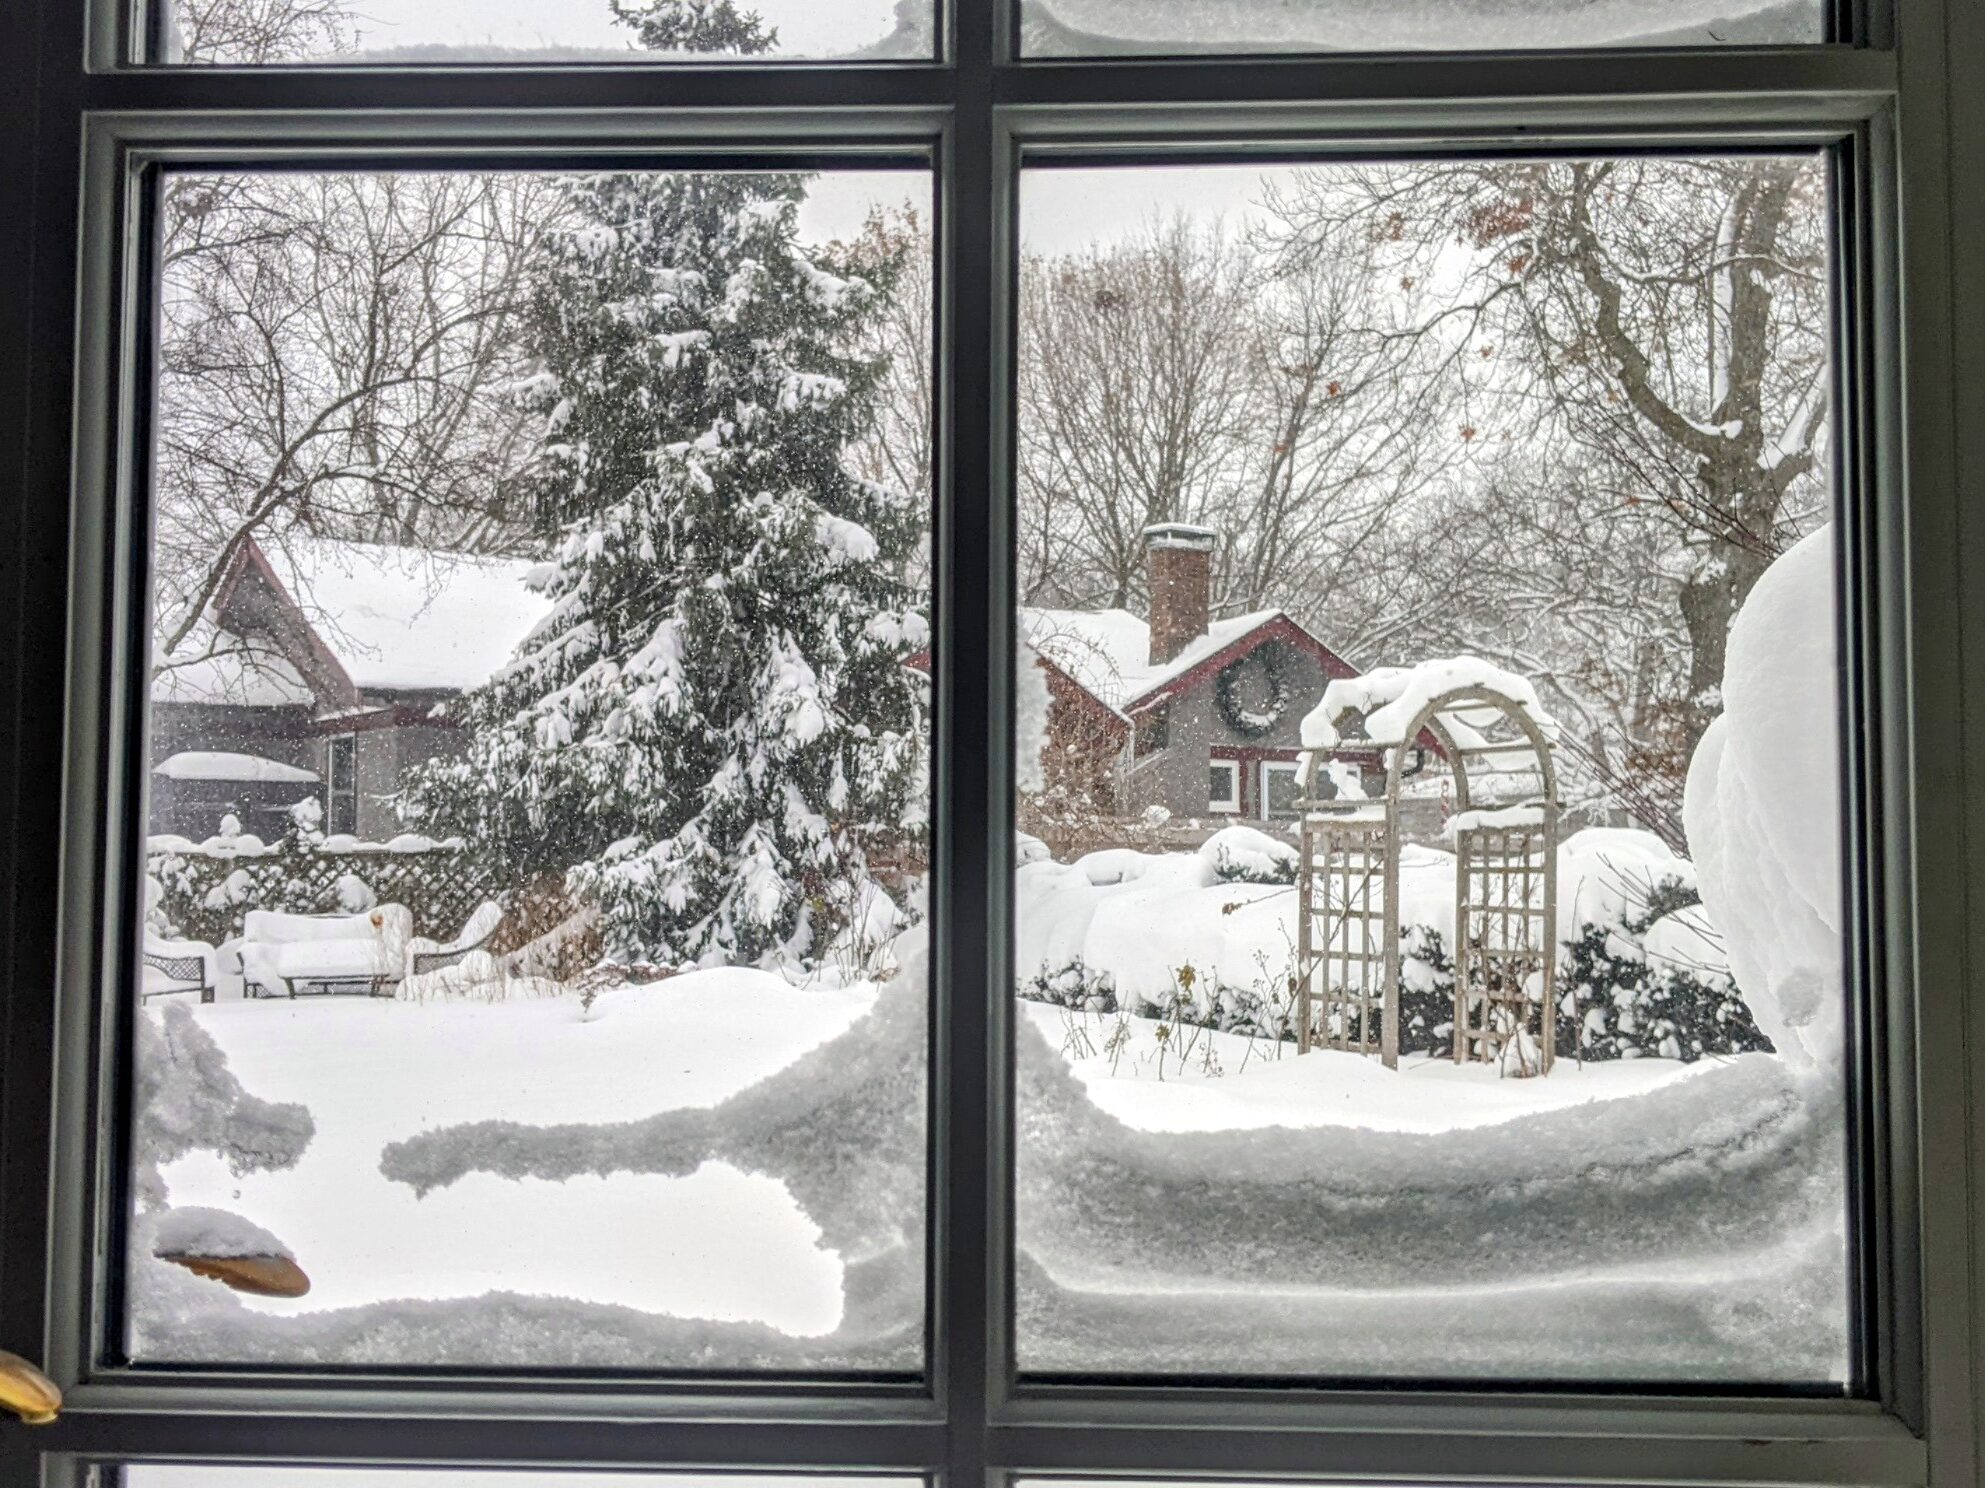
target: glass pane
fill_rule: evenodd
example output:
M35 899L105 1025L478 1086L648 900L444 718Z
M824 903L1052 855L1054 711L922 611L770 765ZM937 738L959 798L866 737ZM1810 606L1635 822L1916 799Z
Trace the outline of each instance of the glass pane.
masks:
M1030 57L1485 50L1522 50L1657 46L1780 45L1819 43L1826 39L1823 0L1019 0L1022 55Z
M171 175L164 186L141 966L133 989L136 1096L124 1347L139 1360L905 1372L922 1368L925 988L921 942L929 808L929 177L912 172L824 174Z
M929 61L936 55L932 0L152 0L151 55L159 62L188 65L444 65L506 63L605 63L803 59L851 61Z
M1830 419L1826 162L1808 157L1033 170L1022 179L1018 409L1017 1196L1018 1360L1028 1372L1838 1385L1848 1376L1841 731ZM1240 760L1238 818L1220 807L1224 760Z

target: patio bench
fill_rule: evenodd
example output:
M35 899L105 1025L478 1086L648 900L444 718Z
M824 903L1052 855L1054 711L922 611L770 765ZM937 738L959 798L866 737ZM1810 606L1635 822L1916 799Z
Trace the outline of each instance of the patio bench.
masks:
M307 915L273 911L251 911L244 917L244 933L240 952L245 989L250 996L298 996L310 993L391 996L405 975L412 914L403 906L388 904L358 915Z

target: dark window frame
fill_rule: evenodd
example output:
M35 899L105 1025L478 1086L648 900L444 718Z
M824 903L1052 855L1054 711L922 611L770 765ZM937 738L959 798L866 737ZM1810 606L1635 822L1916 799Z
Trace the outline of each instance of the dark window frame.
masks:
M1013 1475L1948 1484L1973 1482L1980 1464L1974 1361L1985 1348L1970 1270L1981 1151L1967 1136L1985 1080L1985 1011L1962 993L1985 940L1964 907L1985 860L1985 805L1965 793L1979 747L1963 698L1985 696L1985 622L1962 602L1985 574L1985 533L1958 500L1959 478L1985 466L1985 420L1961 411L1960 376L1985 374L1985 190L1951 162L1985 140L1985 101L1951 79L1985 74L1977 0L1898 0L1842 16L1844 44L1817 48L1017 63L1012 13L996 0L953 0L942 64L243 70L138 68L118 53L129 0L38 0L0 15L0 52L34 75L5 105L15 140L34 139L28 208L0 225L27 282L2 310L22 392L0 404L0 447L13 451L0 580L16 620L0 835L7 870L6 1063L0 1093L0 1345L42 1359L70 1393L63 1418L38 1436L0 1427L0 1476L78 1485L120 1458L909 1472L995 1488ZM1011 570L1010 449L1015 170L1024 162L1454 151L1724 149L1792 144L1835 149L1842 253L1840 480L1867 495L1846 535L1854 714L1868 723L1848 762L1865 817L1860 1074L1865 1398L1109 1382L1015 1378L1010 1331L1009 963ZM143 430L142 181L152 162L530 162L862 155L924 154L939 170L940 472L937 518L937 701L930 1378L921 1383L148 1371L103 1366L98 1203L121 1118L100 998L114 980L130 891L105 820L128 788L129 660L136 637L128 495ZM66 697L64 730L34 700ZM17 784L62 777L61 795Z

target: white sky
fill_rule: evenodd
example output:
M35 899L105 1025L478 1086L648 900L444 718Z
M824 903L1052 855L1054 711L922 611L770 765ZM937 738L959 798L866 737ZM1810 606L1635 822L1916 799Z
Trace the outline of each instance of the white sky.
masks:
M626 48L634 38L630 28L613 22L606 0L355 0L351 8L364 20L363 47L391 47L432 43L493 45L507 47L561 46ZM779 30L781 53L795 56L843 54L882 39L893 28L894 0L751 0L748 5Z
M1133 167L1034 167L1022 173L1019 194L1019 232L1023 250L1056 255L1118 238L1155 216L1163 218L1181 210L1204 222L1219 219L1236 230L1259 215L1252 207L1260 199L1265 180L1294 171L1286 166L1266 171L1256 166L1141 166Z
M820 243L852 236L859 228L873 206L895 207L911 201L928 229L931 220L932 178L926 171L836 171L822 173L813 180L799 214L798 231L803 242Z

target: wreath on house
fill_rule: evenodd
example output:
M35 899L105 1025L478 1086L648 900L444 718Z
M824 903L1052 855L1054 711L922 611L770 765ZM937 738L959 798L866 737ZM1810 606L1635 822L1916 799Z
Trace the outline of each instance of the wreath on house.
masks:
M1289 705L1288 686L1273 646L1264 646L1231 663L1217 674L1215 685L1215 701L1224 722L1237 735L1252 738L1267 734L1281 721ZM1240 701L1240 689L1251 669L1259 669L1267 699L1263 707L1249 708Z

